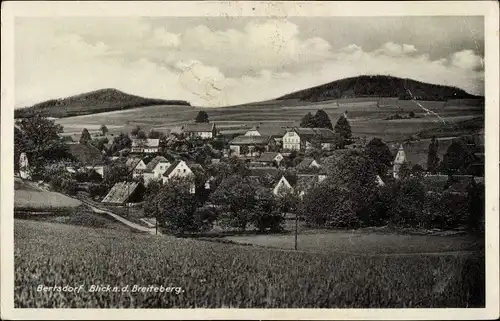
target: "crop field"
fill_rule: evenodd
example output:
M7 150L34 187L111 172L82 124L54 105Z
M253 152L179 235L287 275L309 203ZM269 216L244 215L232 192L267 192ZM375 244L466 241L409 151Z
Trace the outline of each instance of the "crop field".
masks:
M354 136L380 137L389 141L407 137L416 132L442 126L435 116L424 116L425 112L412 101L398 101L399 107L388 105L377 107L377 100L372 98L360 98L358 99L348 99L336 101L329 101L316 103L304 102L293 100L273 101L237 106L205 109L182 106L151 106L127 110L58 119L56 122L64 126L65 132L80 133L83 128L95 128L105 123L111 131L129 131L138 125L145 129L177 129L184 124L193 120L199 110L206 110L209 115L211 121L215 122L223 127L238 126L272 125L278 123L282 126L298 126L301 119L308 111L313 113L318 109L324 109L329 115L333 123L347 110ZM421 105L437 113L442 117L452 122L484 115L484 110L480 105L458 101L447 105L443 102L432 102L420 101ZM406 115L412 110L421 118L404 121L388 121L383 119L394 114Z
M194 308L355 308L472 307L484 307L484 258L464 255L432 256L417 255L408 257L337 255L274 250L162 236L132 234L124 231L97 229L50 223L16 220L14 229L15 237L15 292L14 300L16 308ZM83 287L82 292L49 292L37 291L39 285ZM171 287L172 292L132 292L134 285L145 287L152 285ZM117 292L91 292L91 285L116 286ZM122 292L122 286L130 286Z

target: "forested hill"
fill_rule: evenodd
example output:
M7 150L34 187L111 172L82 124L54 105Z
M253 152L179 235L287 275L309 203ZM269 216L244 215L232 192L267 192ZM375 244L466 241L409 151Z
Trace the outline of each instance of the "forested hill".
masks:
M145 98L133 95L127 94L116 89L103 89L64 98L49 100L35 105L31 107L21 108L15 110L15 118L19 118L26 117L34 113L40 114L46 117L54 117L58 118L92 114L111 111L128 109L145 106L158 105L181 105L190 106L190 102L179 100L169 100Z
M406 79L389 76L365 76L367 75L343 79L307 89L301 90L278 98L278 100L293 99L298 99L304 101L321 101L346 98L373 97L398 97L401 99L411 99L408 89L416 99L423 100L438 100L459 99L482 98L482 97L472 95L459 88L432 84L417 81L410 79Z

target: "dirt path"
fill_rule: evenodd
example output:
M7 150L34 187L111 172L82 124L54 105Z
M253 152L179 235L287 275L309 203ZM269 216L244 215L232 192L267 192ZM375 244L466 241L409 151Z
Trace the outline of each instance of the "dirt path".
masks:
M123 217L108 210L104 210L96 207L87 201L81 200L82 202L91 208L94 212L99 213L103 213L108 215L112 217L118 221L134 229L139 231L144 232L155 235L156 234L161 235L160 231L159 230L157 234L155 228L148 228L132 222L124 218Z

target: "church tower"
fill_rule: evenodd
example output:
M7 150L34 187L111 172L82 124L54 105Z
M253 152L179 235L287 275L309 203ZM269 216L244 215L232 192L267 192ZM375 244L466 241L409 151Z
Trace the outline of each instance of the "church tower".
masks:
M402 164L406 162L406 155L402 144L401 144L397 153L395 159L393 163L393 177L397 179L399 178L399 174Z

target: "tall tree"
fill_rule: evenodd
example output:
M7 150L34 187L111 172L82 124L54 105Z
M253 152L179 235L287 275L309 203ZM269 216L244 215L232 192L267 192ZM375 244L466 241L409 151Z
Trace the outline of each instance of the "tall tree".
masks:
M209 123L209 119L208 114L204 111L199 111L199 112L196 117L195 120L196 123Z
M221 184L217 188L210 198L213 203L219 205L223 206L225 212L222 221L229 226L237 227L244 231L250 222L252 217L252 210L256 203L256 184L247 177L244 177L240 175L233 175L223 180Z
M389 147L379 138L373 138L366 146L365 151L367 156L374 164L376 168L378 174L382 177L386 175L389 168L393 159L392 153L390 151Z
M339 144L341 148L350 143L350 138L351 140L352 134L351 127L347 119L342 115L338 120L334 128L334 131L339 134L341 142Z
M123 149L127 148L131 148L132 141L128 135L123 133L120 133L120 135L115 137L113 141L113 145L112 146L111 151L113 154Z
M300 123L300 127L310 128L314 127L315 123L314 117L309 111L302 119Z
M443 169L449 173L447 174L460 173L467 173L467 170L470 164L473 162L474 158L472 151L472 149L468 146L471 142L466 139L468 138L461 138L452 142L452 143L448 148L443 158L442 164Z
M314 118L314 127L321 128L326 128L332 130L333 130L333 126L330 119L328 115L324 110L320 109L315 113Z
M153 139L160 139L161 137L161 133L157 131L156 131L153 129L151 129L148 135L148 138Z
M85 144L89 143L92 139L90 134L88 130L85 127L82 131L81 135L80 140L79 139L80 144Z
M431 173L436 173L437 168L439 164L439 158L437 153L438 149L438 142L435 136L434 136L429 144L427 162L427 170Z
M103 136L105 136L108 132L108 127L107 129L106 125L102 124L100 128L101 131Z
M136 138L137 137L139 139L147 139L147 137L146 133L142 130L140 130L137 134Z
M138 126L137 126L131 131L131 135L133 136L137 136L138 134L141 130L142 129Z
M15 161L18 162L21 153L26 153L30 166L33 178L38 177L43 174L44 167L48 163L59 160L69 158L68 147L58 135L63 132L63 127L54 123L54 121L38 115L31 117L22 119L16 123L16 127L14 143L14 154L18 155Z
M166 182L157 193L147 194L145 201L145 210L151 215L155 216L160 227L164 227L177 234L181 235L188 231L194 230L196 225L194 216L197 207L197 203L194 195L190 191L190 186L191 182L182 178L173 178Z

